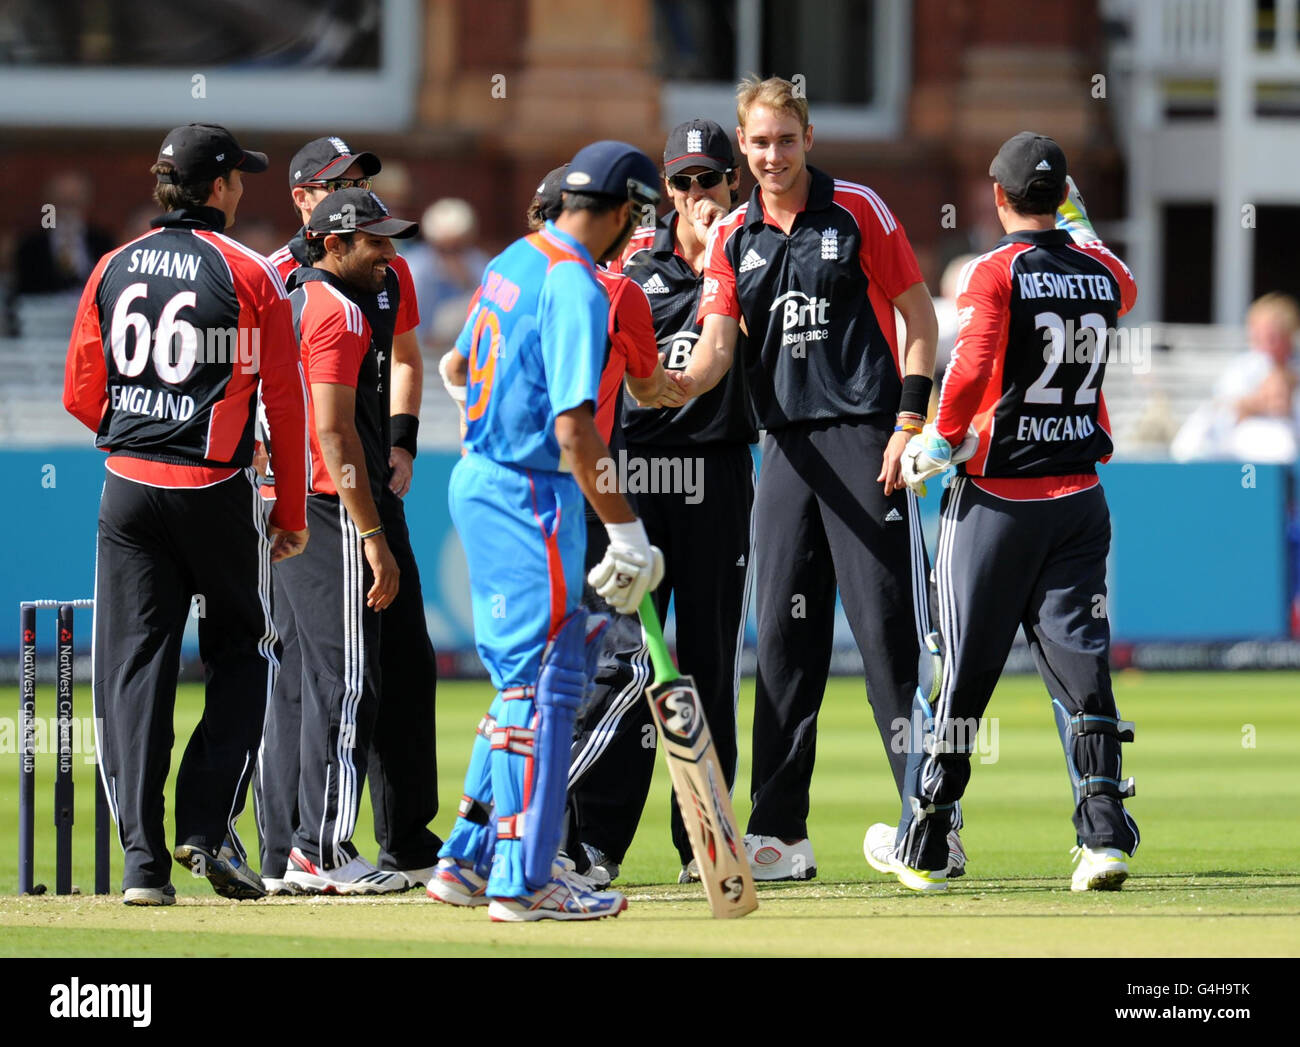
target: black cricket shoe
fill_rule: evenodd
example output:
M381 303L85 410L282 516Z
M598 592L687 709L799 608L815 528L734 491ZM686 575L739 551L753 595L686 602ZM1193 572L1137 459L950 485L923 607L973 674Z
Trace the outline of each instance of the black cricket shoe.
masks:
M175 860L190 871L192 875L206 877L218 896L239 900L250 900L264 898L268 893L259 875L248 867L228 839L223 842L220 852L214 853L201 845L191 843L179 845L174 852Z

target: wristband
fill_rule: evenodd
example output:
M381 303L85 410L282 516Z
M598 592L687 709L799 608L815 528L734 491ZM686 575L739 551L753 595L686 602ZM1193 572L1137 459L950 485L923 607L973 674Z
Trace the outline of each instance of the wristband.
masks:
M902 383L902 390L899 406L899 413L913 413L924 419L928 411L930 395L932 390L933 382L929 376L909 374L904 376Z
M611 543L620 542L624 547L643 548L649 545L648 538L642 521L638 518L626 523L608 523L604 525Z
M381 524L376 527L367 531L360 532L359 536L362 541L384 534L385 530L384 526Z
M920 426L899 424L894 427L894 432L901 432L918 433L922 432L922 428Z
M406 450L414 460L417 454L417 443L419 423L419 418L415 415L403 413L391 416L390 422L391 430L391 445Z

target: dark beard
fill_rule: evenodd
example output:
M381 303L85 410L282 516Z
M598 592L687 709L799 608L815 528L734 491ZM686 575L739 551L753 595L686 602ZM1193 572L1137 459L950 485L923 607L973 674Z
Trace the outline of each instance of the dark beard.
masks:
M628 218L618 235L597 259L598 262L611 260L615 257L612 253L617 246L626 242L631 233L636 227L637 212L634 208L629 210Z

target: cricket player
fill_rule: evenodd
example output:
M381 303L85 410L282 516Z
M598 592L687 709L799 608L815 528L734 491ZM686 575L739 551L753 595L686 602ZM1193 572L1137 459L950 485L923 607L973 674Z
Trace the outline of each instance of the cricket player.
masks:
M901 796L907 754L891 742L899 722L907 722L922 671L921 654L930 631L926 585L928 564L914 502L901 479L899 462L910 432L919 431L928 408L937 335L934 309L904 230L879 195L866 186L834 179L805 163L814 139L806 102L787 80L750 78L739 86L737 137L757 184L747 203L712 224L706 251L701 332L684 377L691 393L708 393L731 367L742 319L748 333L743 363L759 426L767 430L754 508L758 657L753 739L752 808L746 841L756 879L808 879L817 871L807 825L818 716L829 669L837 587L864 664L867 693ZM897 343L894 308L905 320L906 337Z
M650 476L676 476L678 487L630 490L629 498L670 567L654 598L662 620L675 594L677 653L681 671L694 677L728 786L733 785L737 758L736 715L739 681L739 652L747 609L751 563L750 530L754 470L750 447L758 437L741 367L736 367L709 393L677 409L657 410L625 397L623 425L629 477L639 465ZM739 176L729 135L714 121L694 119L674 127L665 142L663 180L673 210L656 224L638 229L621 259L610 265L645 290L653 316L655 337L670 371L685 371L700 332L697 314L704 283L704 253L708 227L737 203ZM639 821L652 778L657 749L644 743L653 726L646 695L648 654L638 625L627 631L613 624L591 702L581 717L570 774L570 802L595 874L616 878ZM671 799L671 833L681 861L683 881L692 879L692 849L674 795Z
M581 600L585 552L584 495L606 524L610 545L588 580L616 612L631 613L663 574L663 555L651 545L623 495L596 480L609 451L593 420L605 358L609 301L594 271L595 263L618 256L634 229L638 209L658 201L655 166L645 155L626 143L602 140L577 152L563 180L563 211L555 222L516 242L490 263L464 329L440 368L450 391L466 404L465 455L454 469L448 497L468 561L477 648L497 692L476 737L457 818L427 893L450 905L487 906L493 920L592 919L621 913L627 901L620 893L593 891L556 857L564 825L568 757L576 710L583 702L601 628L590 629Z
M903 475L916 492L957 457L966 459L943 496L936 576L941 629L947 650L927 753L909 776L893 853L871 864L918 891L944 891L952 810L966 789L975 735L1018 629L1022 628L1049 694L1073 789L1077 864L1070 884L1075 891L1118 889L1128 874L1126 859L1139 845L1138 829L1122 801L1133 794L1133 780L1121 777L1121 743L1133 739L1133 725L1120 719L1110 681L1106 572L1110 535L1109 510L1095 470L1114 450L1102 386L1108 334L1136 299L1136 285L1127 267L1098 240L1067 177L1066 157L1054 140L1023 131L1005 142L990 165L996 209L1006 234L994 249L969 263L962 272L957 301L962 323L934 422L907 444Z
M318 532L314 552L278 574L277 582L296 624L301 655L301 756L297 794L298 819L283 880L302 892L369 894L406 890L411 884L401 871L379 869L359 854L352 842L378 705L380 615L399 593L401 571L392 552L378 507L390 464L385 433L389 406L383 382L384 344L367 320L359 299L377 294L391 278L392 239L415 236L418 224L392 217L377 196L363 188L345 188L328 195L314 210L306 226L307 264L291 275L291 296L310 396L312 473L307 514Z
M624 445L621 420L624 385L632 399L654 409L668 402L679 405L685 401L676 383L669 380L658 353L651 310L646 294L636 282L598 265L595 274L609 297L608 350L600 381L595 412L596 429L612 452L603 480L618 482L617 453ZM603 705L601 698L609 689L609 668L617 667L613 675L619 689L623 686L621 668L632 655L644 666L646 657L639 616L614 614L589 585L584 587L583 604L590 610L611 614L592 687L594 693L584 710ZM563 211L562 187L568 164L550 171L539 186L527 214L529 229L535 232L559 218ZM577 873L600 887L608 887L610 878L603 868L594 869L590 851L583 847L571 793L563 854L572 860ZM603 558L608 542L603 523L593 507L584 501L584 514L587 530L586 569L593 569ZM626 497L630 493L619 486Z
M386 407L388 461L377 501L386 539L403 579L393 603L382 611L378 657L380 698L367 770L380 869L400 871L411 886L423 885L431 875L442 840L428 828L438 809L435 728L436 658L427 632L420 576L405 518L403 499L412 482L423 380L423 363L416 333L419 317L413 282L403 257L393 255L383 285L370 294L354 289L353 300L361 307L372 335ZM263 879L270 893L290 893L293 887L284 878L293 835L298 826L297 796L300 770L301 662L297 628L287 599L277 599L273 608L284 647L276 690L269 704L254 789L258 815ZM380 159L371 152L355 152L337 135L312 139L295 154L289 166L290 192L304 228L269 258L285 279L307 261L306 226L317 205L332 192L347 188L369 189L371 177L383 168ZM263 491L274 497L273 483Z
M242 174L266 171L266 155L242 149L225 127L192 123L169 132L150 171L158 177L154 198L165 210L148 233L103 257L90 275L80 302L67 355L64 406L96 434L96 445L108 452L96 547L93 690L101 773L124 853L124 902L156 907L176 901L169 873L172 858L229 898L259 898L266 893L234 830L259 747L262 718L276 675L276 635L271 616L271 562L289 563L307 544L305 395L287 294L277 272L263 257L226 236L243 193ZM165 843L163 794L173 747L173 711L182 638L193 596L200 596L199 643L206 674L204 715L186 747L176 783L176 848L170 854ZM258 385L267 417L279 435L273 454L281 492L266 524L252 466Z

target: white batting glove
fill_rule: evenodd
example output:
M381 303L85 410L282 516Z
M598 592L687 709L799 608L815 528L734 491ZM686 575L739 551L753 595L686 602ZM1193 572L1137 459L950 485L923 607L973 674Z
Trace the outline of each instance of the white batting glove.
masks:
M603 558L588 574L588 581L598 594L618 613L631 614L636 612L646 592L656 587L662 579L664 572L664 560L662 552L656 547L650 545L642 522L638 519L628 523L605 524L610 542Z
M900 463L903 481L916 495L924 497L927 492L926 480L972 457L978 448L978 437L974 429L970 429L958 448L952 448L948 441L939 434L932 423L924 426L921 433L913 436L905 447Z

